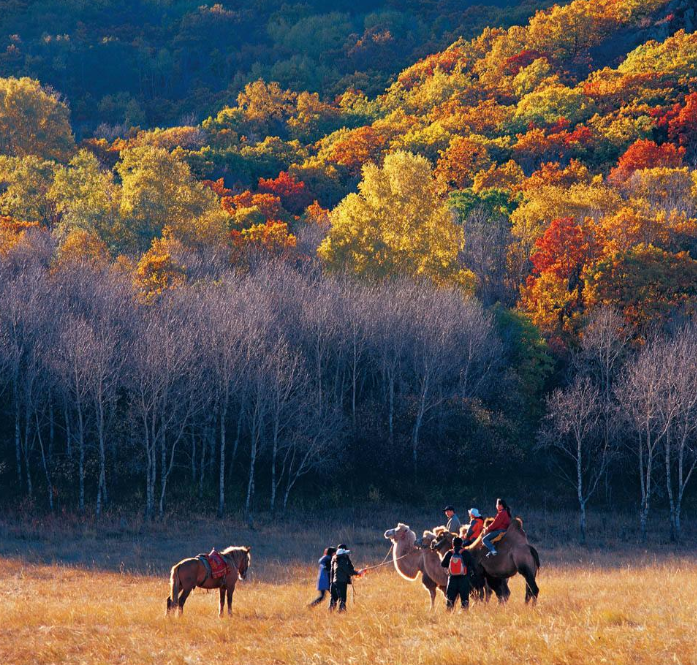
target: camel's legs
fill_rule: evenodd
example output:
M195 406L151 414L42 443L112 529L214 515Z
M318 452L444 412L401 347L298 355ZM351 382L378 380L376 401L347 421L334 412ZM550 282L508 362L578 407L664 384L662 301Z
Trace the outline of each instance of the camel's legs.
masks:
M520 574L525 578L526 584L526 593L525 600L526 604L532 601L533 605L536 604L539 593L539 588L536 582L535 573L526 567L519 570Z
M487 575L487 582L490 588L495 593L500 604L506 603L510 595L510 592L507 585L504 580Z
M430 597L430 608L433 609L435 601L437 585L428 575L422 573L422 583L425 588L429 591Z
M225 587L221 586L219 589L219 617L223 617L224 612L225 596L226 591Z
M231 610L233 594L234 589L232 588L228 588L227 591L227 602L228 616L232 616L232 610Z

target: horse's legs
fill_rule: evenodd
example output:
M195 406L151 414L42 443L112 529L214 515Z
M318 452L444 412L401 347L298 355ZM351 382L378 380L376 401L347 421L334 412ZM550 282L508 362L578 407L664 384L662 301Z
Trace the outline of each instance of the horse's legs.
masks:
M182 592L179 598L178 605L178 613L181 614L183 613L184 604L186 600L191 593L192 589L187 589L185 588Z
M225 592L226 590L224 586L219 587L219 617L223 617L224 612L225 596Z
M430 595L430 608L433 609L435 601L437 585L435 581L431 579L428 575L422 573L422 582L423 586L427 589Z
M234 589L232 588L228 588L227 591L227 602L228 616L232 616L232 609L231 611L233 593Z

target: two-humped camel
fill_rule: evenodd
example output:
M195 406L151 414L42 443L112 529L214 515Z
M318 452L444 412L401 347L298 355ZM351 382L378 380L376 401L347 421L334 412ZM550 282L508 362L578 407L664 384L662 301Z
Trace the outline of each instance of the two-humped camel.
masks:
M410 581L415 581L420 573L422 584L430 594L431 606L433 609L437 588L444 592L447 581L447 572L442 566L438 554L428 546L417 545L417 537L407 524L399 523L396 527L385 532L384 537L392 541L393 545L392 552L393 563L398 573L404 578Z
M536 576L540 566L539 556L536 549L529 544L520 518L515 518L501 539L496 545L497 556L489 556L488 550L482 542L481 536L468 548L477 565L477 574L483 575L487 583L496 594L500 602L506 602L511 595L506 580L519 572L526 580L526 592L525 601L535 603L539 594L539 588L536 582ZM430 548L442 557L451 548L454 535L442 529L430 544Z

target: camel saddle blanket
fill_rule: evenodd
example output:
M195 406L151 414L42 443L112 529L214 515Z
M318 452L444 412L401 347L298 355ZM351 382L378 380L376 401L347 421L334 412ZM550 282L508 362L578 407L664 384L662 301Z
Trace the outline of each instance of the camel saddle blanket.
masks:
M500 534L491 541L493 543L491 544L499 542L506 534L505 530L504 532Z
M222 555L213 548L209 554L199 554L196 558L200 560L206 569L209 576L214 579L218 579L227 576L230 572L230 567Z

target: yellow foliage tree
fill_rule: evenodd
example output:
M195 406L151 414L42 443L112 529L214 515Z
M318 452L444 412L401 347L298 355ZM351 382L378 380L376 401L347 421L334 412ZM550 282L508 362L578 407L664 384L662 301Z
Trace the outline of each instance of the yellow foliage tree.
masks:
M110 255L106 244L94 233L84 229L74 228L65 237L59 247L56 258L55 267L59 269L67 266L79 264L87 264L99 269L107 266L110 261Z
M148 146L142 146L124 151L116 168L122 180L122 193L120 203L120 212L123 223L121 230L123 244L136 248L146 247L168 227L172 238L177 238L187 243L199 238L199 223L204 237L211 235L211 226L220 225L224 220L223 216L211 214L219 208L215 193L194 179L188 166L164 149Z
M186 274L185 267L175 256L181 253L182 248L180 243L172 237L167 228L165 229L161 238L155 238L152 242L150 249L144 253L136 267L134 278L134 283L142 300L146 303L150 303L166 290L180 286L186 281Z
M0 78L0 154L22 157L33 155L42 159L61 161L68 158L75 149L75 144L70 124L69 108L59 99L57 94L46 90L36 80L25 78L12 78Z
M462 269L458 262L458 255L464 244L463 231L455 222L446 202L439 193L429 162L425 158L405 152L399 151L386 156L383 169L371 164L364 167L358 193L348 195L331 214L332 228L318 250L319 255L333 270L344 270L374 280L398 275L421 276L428 277L438 283L459 283L470 288L473 283L473 274Z

